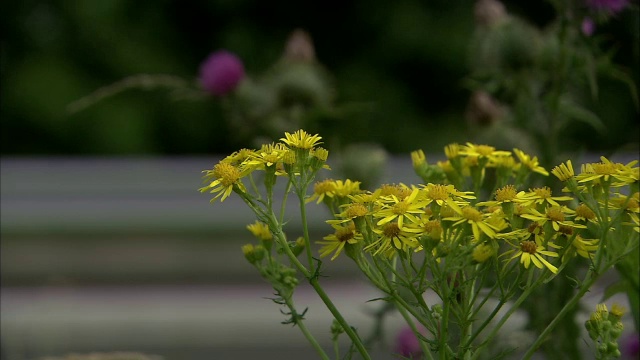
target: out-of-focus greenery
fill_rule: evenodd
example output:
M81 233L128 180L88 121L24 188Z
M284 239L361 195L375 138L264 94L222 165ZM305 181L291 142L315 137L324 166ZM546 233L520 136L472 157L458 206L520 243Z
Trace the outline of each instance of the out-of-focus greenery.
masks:
M430 1L266 2L251 0L179 1L175 0L109 1L26 0L3 2L1 6L1 122L3 154L194 154L225 153L244 146L224 120L221 103L213 98L205 101L170 101L165 90L128 90L71 116L66 110L67 105L101 87L135 74L169 74L195 80L200 62L212 51L223 48L237 53L243 60L249 74L262 72L280 58L287 37L294 28L304 28L313 38L318 60L334 75L339 103L350 104L353 111L321 124L323 134L331 134L343 144L354 142L378 143L391 152L402 154L420 147L428 152L439 152L446 143L474 140L464 117L470 93L462 83L469 70L469 50L474 28L473 2ZM589 127L573 129L567 134L592 150L607 150L638 141L638 112L627 86L620 82L602 79L599 99L589 106L605 121L608 131L598 136ZM637 5L598 30L608 48L617 49L613 60L627 69L635 84L639 84L638 11ZM544 2L507 1L508 11L543 28L554 17L551 6Z

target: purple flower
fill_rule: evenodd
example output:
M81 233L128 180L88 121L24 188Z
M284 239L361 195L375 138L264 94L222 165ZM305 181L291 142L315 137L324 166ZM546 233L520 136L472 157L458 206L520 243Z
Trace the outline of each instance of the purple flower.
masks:
M591 10L596 11L600 11L609 13L613 14L617 13L621 11L629 4L629 0L585 0L586 4Z
M623 359L637 359L640 354L640 334L634 333L625 338L622 342L622 351Z
M404 327L398 334L396 341L396 347L395 352L405 357L413 358L417 358L422 355L422 351L420 346L419 341L415 333L408 327Z
M225 50L222 50L211 53L209 56L200 66L200 83L205 90L216 96L222 96L227 94L234 90L245 75L244 68L242 61L234 54Z
M595 31L595 23L591 18L587 17L583 19L581 26L581 30L584 35L588 37L592 35Z

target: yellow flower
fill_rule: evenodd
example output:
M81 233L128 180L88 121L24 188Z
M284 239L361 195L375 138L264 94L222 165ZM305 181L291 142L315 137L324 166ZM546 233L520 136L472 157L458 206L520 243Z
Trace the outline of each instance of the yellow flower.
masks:
M423 151L424 150L417 150L412 152L411 151L411 156L412 162L414 169L419 170L422 165L426 164L426 157Z
M535 172L547 176L549 175L547 171L540 165L537 157L532 158L521 150L514 148L514 152L522 164L529 168L533 172Z
M362 191L360 187L361 182L357 181L353 181L347 178L345 181L340 180L336 180L334 183L335 187L333 196L334 195L338 197L345 198L351 195L355 195L361 193Z
M267 224L264 223L257 220L254 224L247 225L247 229L257 238L260 240L266 240L264 241L272 240L272 235L270 230Z
M443 206L449 199L452 199L458 201L465 199L474 199L476 198L473 192L468 192L458 191L453 185L449 185L429 183L425 185L421 185L423 193L427 200L426 205L427 205L433 202L437 203L439 206Z
M238 166L246 160L250 158L255 152L255 150L252 150L244 148L242 149L234 152L223 159L222 162L225 162L235 166Z
M545 267L555 274L557 273L558 269L552 264L547 261L543 256L557 257L559 256L556 252L545 250L541 243L537 241L526 240L519 243L516 250L511 250L503 254L504 255L515 254L506 261L508 262L516 258L520 257L520 263L524 265L527 270L532 262L538 269L544 269Z
M473 248L472 257L476 262L481 263L485 262L495 254L495 250L491 244L487 243L482 243Z
M321 203L324 199L325 196L332 197L335 190L335 183L333 179L325 179L314 184L314 192L312 196L305 201L310 202L317 199L317 204Z
M557 201L570 201L574 199L569 196L562 196L552 197L552 190L548 187L542 187L540 188L536 188L530 189L527 193L523 192L519 193L516 197L515 202L521 203L523 206L528 207L534 204L542 204L547 203L554 206L560 206Z
M265 166L272 166L281 161L284 156L288 150L281 144L266 144L261 147L261 149L250 154L246 160L243 163L245 166L250 168L264 170Z
M612 186L622 186L638 181L638 167L633 167L638 161L633 161L625 165L618 163L613 163L602 155L600 163L590 163L582 165L580 175L576 176L577 181L581 183L598 181L601 179L608 183L610 178L613 178Z
M237 187L237 191L246 191L246 190L240 179L251 171L247 169L241 170L237 167L223 160L214 166L213 170L205 170L205 181L214 179L210 184L198 190L202 192L219 193L210 201L214 202L217 198L221 197L221 202L225 200L230 194L234 190L234 186Z
M419 245L417 238L422 231L419 227L408 227L400 228L397 222L390 222L373 229L373 232L378 235L378 238L369 245L364 248L365 251L373 251L373 255L377 255L381 253L384 255L394 255L393 249L404 251L410 248L417 248Z
M444 151L447 158L450 159L454 158L458 156L460 151L460 145L456 143L453 143L446 146L445 145Z
M560 181L565 182L574 177L574 171L572 165L571 160L569 160L565 163L567 164L563 163L557 166L552 169L552 174L556 176Z
M575 249L575 250L581 257L589 259L593 258L594 254L598 249L599 239L583 239L580 235L576 235L571 244Z
M624 223L623 224L632 226L635 231L640 233L640 216L636 213L628 213L628 215L631 220L631 222L627 223L626 222Z
M302 149L309 150L317 145L321 144L320 139L323 139L318 135L311 135L301 129L292 134L285 132L285 138L279 139L284 142L290 148Z
M547 221L551 222L552 226L555 231L559 231L561 225L562 225L574 228L586 228L586 225L579 224L566 220L567 217L575 215L575 212L565 206L552 206L545 209L545 214L543 214L534 209L530 209L529 213L520 215L522 217L536 222L539 226L543 226Z
M334 260L341 252L347 244L355 244L363 239L361 234L356 231L355 226L352 222L347 225L330 224L336 230L333 234L323 237L324 241L316 241L317 244L323 245L319 251L321 257L324 257L335 251L335 253L330 260Z
M401 200L392 195L387 199L389 200L381 202L382 208L372 215L375 217L382 218L377 223L378 226L383 225L397 219L399 228L402 229L404 224L405 218L413 223L418 223L419 219L415 216L424 213L425 200L417 199L419 191L416 187L409 196Z
M402 184L385 184L381 185L379 189L375 191L379 197L386 197L392 195L401 200L408 196L412 193L413 189L401 183Z
M472 230L475 240L479 240L482 233L486 234L489 238L496 238L496 232L501 230L485 220L488 215L482 213L472 206L466 206L461 208L451 201L447 203L456 214L457 212L457 216L447 217L442 220L455 221L454 226L461 225L459 224L467 223L471 225Z
M458 153L469 157L478 158L488 158L489 160L493 160L497 157L502 156L510 156L512 152L496 150L495 147L490 146L486 145L478 145L468 142L467 142L465 146L462 146Z

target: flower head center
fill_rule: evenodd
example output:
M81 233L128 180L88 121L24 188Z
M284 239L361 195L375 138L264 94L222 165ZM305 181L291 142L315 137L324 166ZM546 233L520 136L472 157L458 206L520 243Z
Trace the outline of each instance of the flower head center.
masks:
M396 223L386 223L382 230L383 235L388 238L397 238L400 234L400 229Z
M571 236L573 233L573 228L569 226L565 225L560 225L558 231L558 232L567 236Z
M554 207L547 208L546 213L548 219L552 221L559 222L564 221L565 219L565 214L563 213L561 208L559 207L554 206Z
M345 228L338 229L335 234L336 238L341 242L345 242L350 240L354 238L355 236L353 229L350 227L343 227Z
M225 187L231 186L239 180L241 176L241 174L237 167L227 163L221 162L214 166L213 170L213 174L216 178L220 180L222 185Z
M522 252L528 253L531 254L535 254L537 250L537 244L533 241L528 240L526 241L521 242L520 247Z
M345 211L345 216L348 218L352 218L365 216L368 212L367 208L362 204L358 203L354 203L349 206Z
M466 207L462 209L462 216L467 219L476 222L480 222L482 219L482 213L472 207Z
M542 199L546 199L551 197L552 193L551 189L548 187L544 187L540 188L535 188L531 190L536 196Z
M408 210L409 208L409 204L405 202L400 202L392 206L392 212L397 215L401 215L405 214Z
M491 146L485 145L478 145L476 148L477 153L483 156L490 156L495 150L495 148Z
M327 179L322 181L321 181L314 184L314 193L317 194L325 194L331 192L335 190L335 185L333 180L331 179Z
M596 216L594 212L586 205L584 204L580 204L580 205L576 207L575 211L576 213L576 217L580 217L585 219L590 220L594 219Z
M596 163L592 164L593 173L600 175L610 175L615 174L617 169L616 168L615 164L611 163Z
M516 189L514 185L507 185L502 188L496 190L496 194L495 197L497 201L501 202L510 201L514 199L515 199L517 193Z
M449 195L449 193L446 186L441 184L435 184L427 189L427 197L433 200L441 200L443 201L448 199Z

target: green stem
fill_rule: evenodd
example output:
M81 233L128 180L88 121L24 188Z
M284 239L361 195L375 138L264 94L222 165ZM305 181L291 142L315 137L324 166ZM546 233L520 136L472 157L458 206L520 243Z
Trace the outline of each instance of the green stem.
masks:
M587 276L588 280L582 283L580 290L568 301L562 309L549 324L529 348L527 352L523 355L522 359L530 359L534 354L537 349L541 346L553 329L557 326L567 313L571 311L577 304L599 277L590 270Z
M313 273L315 266L314 266L312 253L310 240L309 236L307 220L306 211L306 205L305 200L304 193L299 192L297 193L299 200L303 233L308 264L308 265Z
M278 231L275 235L282 246L282 248L293 264L303 275L309 282L330 312L342 327L364 359L370 360L371 358L358 335L355 332L349 325L330 299L325 292L319 283L315 273L310 272L297 258L293 253L287 243L282 232ZM272 215L270 219L273 224L277 220Z
M317 352L323 360L329 360L330 358L322 348L315 338L310 332L304 323L301 319L296 319L295 324L301 331L305 337ZM297 316L297 312L295 308L291 298L284 298L285 303L290 310L293 316Z
M529 296L536 287L543 281L546 276L543 276L547 273L543 273L537 280L535 283L527 287L513 305L506 313L492 330L482 344L478 348L471 359L476 359L480 356L482 352L481 350L496 336L498 332L506 322L511 316ZM534 269L529 270L534 272Z
M415 323L404 308L396 305L396 307L403 317L407 323L418 339L419 344L421 349L423 353L428 359L433 360L433 356L427 346L425 341L420 338L421 334L419 330L416 326Z
M358 335L350 325L346 321L330 299L327 295L324 290L320 285L316 277L312 277L309 281L312 286L325 304L336 320L340 323L344 330L352 341L358 351L364 359L371 360L371 358Z

